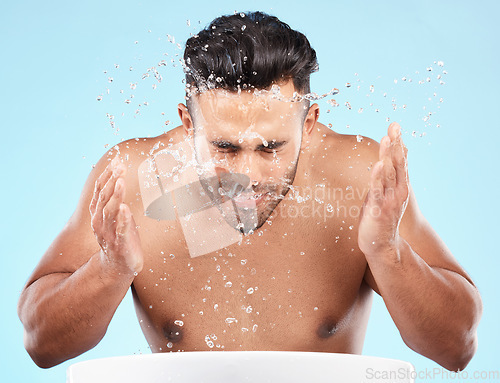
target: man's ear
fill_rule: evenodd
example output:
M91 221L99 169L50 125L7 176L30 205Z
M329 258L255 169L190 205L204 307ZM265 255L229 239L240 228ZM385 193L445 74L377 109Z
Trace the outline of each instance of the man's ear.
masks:
M312 137L313 132L319 117L320 112L318 104L314 103L315 104L311 105L305 118L303 126L303 132L301 150L305 149L309 144Z
M180 118L186 135L191 135L193 131L193 122L190 114L187 107L183 104L181 103L179 104L178 105L178 113Z

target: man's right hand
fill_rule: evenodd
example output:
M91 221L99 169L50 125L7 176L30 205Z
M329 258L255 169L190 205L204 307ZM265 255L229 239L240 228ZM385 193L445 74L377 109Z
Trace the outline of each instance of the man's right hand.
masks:
M126 166L119 161L118 157L115 157L96 181L93 197L89 208L91 215L91 225L101 249L101 258L104 263L110 266L119 273L128 273L136 275L143 269L143 253L138 232L132 215L129 206L124 203L125 193L125 180Z

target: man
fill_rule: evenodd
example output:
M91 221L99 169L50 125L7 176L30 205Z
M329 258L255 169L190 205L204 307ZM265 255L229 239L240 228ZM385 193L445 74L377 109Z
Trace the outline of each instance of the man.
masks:
M276 18L257 12L218 18L185 45L187 104L177 106L182 125L158 137L125 141L103 156L90 175L75 213L47 251L27 283L19 302L19 315L25 327L25 347L39 367L51 367L93 348L102 338L117 307L131 286L142 329L153 352L211 350L286 350L361 353L373 291L381 295L406 345L454 372L465 368L477 348L476 330L483 306L474 284L421 214L408 182L407 156L398 123L391 124L380 144L368 138L337 134L318 122L319 106L309 104L309 75L317 69L316 54L305 37Z

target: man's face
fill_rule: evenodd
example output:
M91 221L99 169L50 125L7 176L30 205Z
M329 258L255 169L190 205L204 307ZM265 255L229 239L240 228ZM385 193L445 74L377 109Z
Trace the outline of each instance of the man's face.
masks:
M207 185L204 181L215 176L224 180L222 187L210 188L209 193L219 193L230 197L232 201L233 214L225 214L226 220L243 233L247 233L261 227L288 191L294 179L302 140L303 122L307 107L304 102L289 102L282 99L292 99L294 91L293 83L290 81L279 87L280 93L279 97L273 97L273 92L247 91L243 90L239 93L220 90L210 90L194 96L190 112L194 121L194 146L198 165L205 170L199 172L201 183ZM228 179L237 180L235 189Z

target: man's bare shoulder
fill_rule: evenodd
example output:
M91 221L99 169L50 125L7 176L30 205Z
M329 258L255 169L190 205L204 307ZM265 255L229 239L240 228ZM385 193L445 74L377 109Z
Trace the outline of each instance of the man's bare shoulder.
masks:
M94 190L94 184L99 177L112 160L113 158L118 157L122 163L126 165L127 170L124 177L128 195L130 196L139 193L138 171L142 164L163 148L175 145L186 138L182 125L155 137L144 137L128 139L115 145L104 154L94 167L88 178L83 191L80 203L84 205L78 210L85 211Z
M121 159L121 160L129 166L137 168L145 159L153 155L160 150L177 144L185 140L186 136L182 126L179 126L171 130L155 137L141 137L129 139L116 145L106 153L103 157L104 160L112 160L117 154Z
M341 180L350 184L360 182L364 184L368 182L370 172L374 164L378 161L379 151L379 143L371 138L365 136L353 134L341 134L336 132L322 124L318 124L311 143L311 159L314 166L321 170L321 172L327 179L340 181Z

